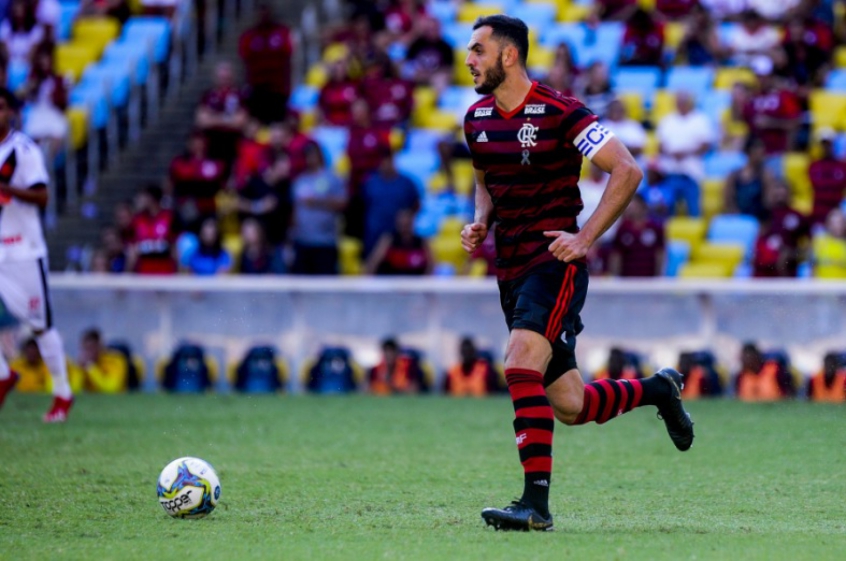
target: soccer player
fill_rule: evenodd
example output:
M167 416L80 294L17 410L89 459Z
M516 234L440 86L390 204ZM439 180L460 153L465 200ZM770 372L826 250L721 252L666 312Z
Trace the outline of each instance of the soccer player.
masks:
M22 133L12 128L12 119L19 106L18 100L9 90L0 87L0 297L12 315L32 328L42 357L50 372L54 396L53 405L43 418L47 423L64 422L73 403L73 395L69 384L62 339L53 325L47 282L46 249L38 210L45 207L48 199L47 184L49 180L42 153L37 145ZM0 353L0 406L17 381L18 375L10 369Z
M464 249L472 253L482 244L493 226L495 235L500 299L510 334L506 352L506 379L516 415L514 428L525 479L523 497L504 508L485 508L481 514L487 524L503 530L551 530L554 522L548 506L552 464L551 453L555 418L568 425L607 421L634 408L655 405L677 449L688 450L693 442L693 423L681 403L682 376L668 367L643 380L601 380L585 385L578 370L574 354L576 339L583 327L579 315L587 293L588 275L584 258L590 247L623 212L643 177L628 149L581 103L527 78L528 29L521 20L502 15L482 17L475 23L465 62L472 75L476 91L486 96L468 109L463 127L475 167L476 207L474 222L463 227L461 238ZM583 208L577 184L584 156L611 176L596 210L579 231L575 218Z

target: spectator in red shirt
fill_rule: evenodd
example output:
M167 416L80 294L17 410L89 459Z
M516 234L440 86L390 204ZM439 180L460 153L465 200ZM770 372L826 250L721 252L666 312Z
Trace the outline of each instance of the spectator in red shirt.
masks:
M664 35L664 24L656 19L652 14L642 9L638 9L627 21L621 47L620 64L632 66L663 66Z
M293 119L289 117L286 121L270 126L268 143L271 150L282 151L286 152L290 159L291 170L290 172L292 181L306 169L306 152L309 146L315 144L314 140L299 131Z
M412 42L406 53L403 75L417 84L431 86L438 92L442 91L450 82L453 76L454 58L453 47L442 38L439 21L430 17L424 17L419 19L417 26L419 30L419 37Z
M820 22L809 17L804 19L791 19L788 23L782 43L784 54L784 65L780 74L793 79L798 85L822 85L823 72L829 65L834 46L834 39L830 28Z
M176 263L172 255L172 213L168 210L162 209L161 202L163 195L162 189L155 185L150 185L138 194L136 201L138 211L133 220L133 239L128 251L127 260L127 270L142 274L173 274L177 271Z
M392 40L407 44L413 40L414 34L414 23L421 17L426 15L425 8L419 0L393 0L390 6L385 13L385 27Z
M320 121L324 124L335 126L349 126L352 120L351 109L353 103L361 95L359 84L348 76L348 62L342 58L332 62L329 66L329 80L321 89L318 104L320 112Z
M249 106L253 116L265 124L284 119L291 90L291 76L293 45L290 30L276 20L269 5L261 4L258 8L257 23L242 34L239 40L239 54L245 66L247 83L250 88Z
M395 219L395 226L393 231L382 235L367 260L366 269L367 274L417 276L432 274L433 261L427 241L414 233L414 211L410 209L402 209L397 212Z
M770 214L770 218L763 223L755 245L754 270L754 277L796 277L800 240L808 235L807 221L803 215L790 206L790 190L783 182L777 181L769 193L766 201Z
M390 128L407 123L413 107L413 85L397 76L395 67L389 58L383 55L378 55L367 62L365 70L365 77L362 84L362 90L372 112L374 124L383 128Z
M269 243L277 247L285 243L292 213L291 186L292 177L291 162L288 153L277 146L272 145L263 147L263 155L255 170L238 190L238 199L237 206L242 223L249 219L254 219L261 225Z
M780 154L790 150L795 144L794 136L800 124L802 110L799 98L792 90L782 85L780 79L772 74L773 66L771 59L755 58L753 65L753 69L758 77L759 83L758 93L748 102L744 112L744 117L750 128L751 135L762 140L768 155Z
M201 131L194 131L189 138L186 151L172 159L169 172L169 195L174 199L175 228L177 232L190 231L197 234L201 222L206 218L215 216L217 211L215 197L223 187L226 179L224 162L209 158L207 152L207 140Z
M844 188L846 188L846 162L836 157L834 153L833 144L835 133L831 128L824 128L819 130L817 134L823 153L821 158L811 163L809 170L809 174L814 194L814 200L811 220L814 225L823 225L829 212L840 205L844 198Z
M353 116L353 124L350 129L347 153L350 163L350 170L348 184L349 203L346 212L346 234L362 240L364 233L364 224L365 210L362 195L362 187L366 179L377 169L384 158L391 153L390 137L389 130L374 126L371 120L369 107L366 101L359 99L354 102L352 110Z
M248 114L244 107L244 101L235 81L234 71L231 64L225 62L217 65L215 69L215 85L204 94L196 113L196 126L205 133L209 141L208 150L210 158L225 162L228 170L235 156L237 145L247 126Z
M642 196L636 194L626 210L622 221L615 235L609 268L613 275L625 277L654 277L662 274L664 265L664 230L663 225L649 218L647 205Z
M637 0L597 0L600 16L603 20L624 21L628 20L637 8Z
M670 20L678 20L690 14L693 9L699 7L699 3L698 0L657 0L655 6L658 12Z

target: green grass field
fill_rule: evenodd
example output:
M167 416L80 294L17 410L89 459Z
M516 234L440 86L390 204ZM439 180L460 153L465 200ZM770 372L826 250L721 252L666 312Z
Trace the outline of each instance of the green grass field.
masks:
M846 434L843 407L796 403L756 406L727 401L690 404L697 428L697 442L688 454L675 451L652 408L631 413L604 426L557 427L551 509L556 517L556 532L545 534L497 533L483 525L478 513L483 506L502 506L520 493L522 476L511 430L512 409L508 399L456 400L441 398L180 397L157 395L80 397L69 424L45 427L39 420L49 398L13 394L0 414L0 559L317 559L509 559L623 559L812 560L846 558ZM212 516L196 521L170 519L159 506L154 492L157 474L168 461L185 454L201 457L215 465L222 483L222 501Z

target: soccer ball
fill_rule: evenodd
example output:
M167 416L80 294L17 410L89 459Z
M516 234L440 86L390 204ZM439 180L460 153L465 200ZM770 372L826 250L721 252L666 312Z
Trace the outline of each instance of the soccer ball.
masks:
M160 504L170 516L181 518L203 518L214 510L219 499L221 491L218 477L211 465L201 459L192 457L184 457L175 460L168 464L162 471L158 479L157 492Z

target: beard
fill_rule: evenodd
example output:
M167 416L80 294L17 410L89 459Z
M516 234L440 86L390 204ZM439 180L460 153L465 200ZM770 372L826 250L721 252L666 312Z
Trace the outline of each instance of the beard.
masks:
M484 95L490 94L503 83L506 77L501 54L494 67L485 72L485 78L482 84L479 85L474 88L476 93Z

